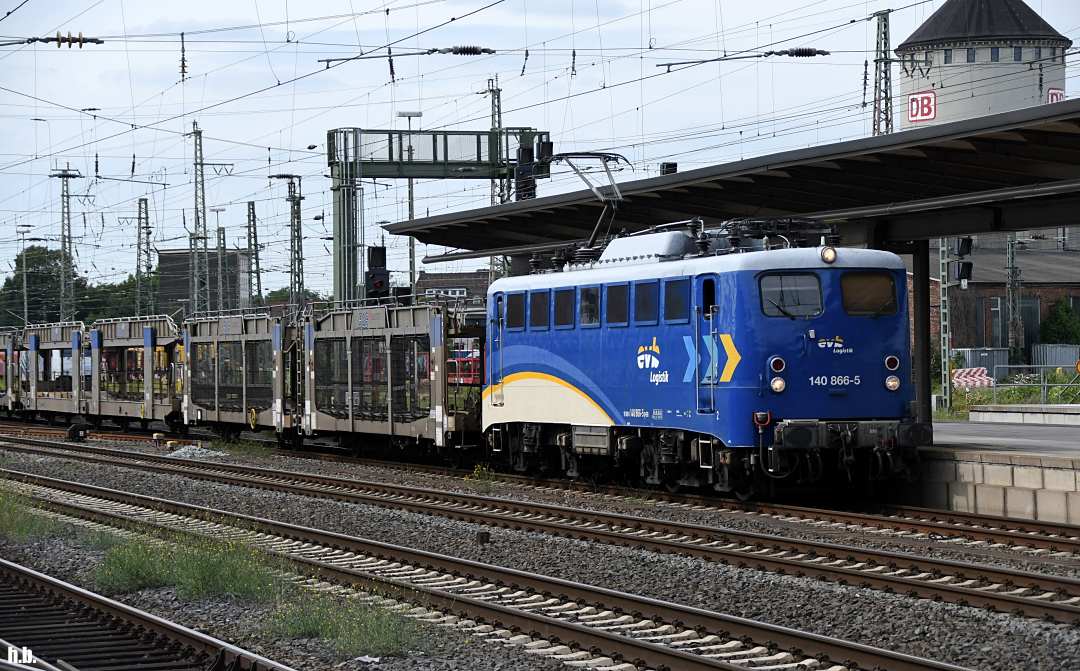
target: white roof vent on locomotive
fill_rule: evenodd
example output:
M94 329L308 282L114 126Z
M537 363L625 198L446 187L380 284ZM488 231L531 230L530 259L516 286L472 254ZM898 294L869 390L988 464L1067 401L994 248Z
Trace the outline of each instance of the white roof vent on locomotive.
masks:
M614 239L606 247L596 264L612 264L640 263L656 260L674 260L697 252L693 238L684 231L664 231Z

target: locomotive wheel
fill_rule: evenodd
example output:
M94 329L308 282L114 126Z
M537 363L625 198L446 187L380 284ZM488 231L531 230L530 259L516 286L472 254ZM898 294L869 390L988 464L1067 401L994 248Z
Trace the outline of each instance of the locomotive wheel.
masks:
M732 491L738 501L746 502L754 498L757 493L756 487L753 482L743 481L735 485Z
M661 467L659 461L659 452L657 446L651 442L646 442L642 448L640 455L640 478L645 484L652 485L659 485L661 482Z

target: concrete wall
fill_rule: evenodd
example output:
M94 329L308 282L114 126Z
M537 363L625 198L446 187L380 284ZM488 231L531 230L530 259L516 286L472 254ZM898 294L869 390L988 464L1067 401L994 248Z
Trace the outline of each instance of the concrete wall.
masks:
M988 423L1027 424L1069 426L1074 426L1080 428L1080 405L1070 404L1064 404L1000 405L980 405L972 406L969 411L970 422ZM1077 442L1080 443L1080 432L1078 432Z
M952 450L930 448L923 451L922 480L918 493L909 503L940 509L1080 525L1080 489L1078 483L1079 459L991 452Z

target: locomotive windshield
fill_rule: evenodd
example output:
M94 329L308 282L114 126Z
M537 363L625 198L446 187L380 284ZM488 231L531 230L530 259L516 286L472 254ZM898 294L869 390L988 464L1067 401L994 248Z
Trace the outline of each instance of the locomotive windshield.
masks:
M844 308L847 314L854 316L878 316L895 314L898 308L894 277L889 273L877 271L846 272L841 278L841 286Z
M809 273L764 274L760 279L760 287L762 308L766 316L775 317L800 318L820 315L822 311L822 296L820 282L816 274Z

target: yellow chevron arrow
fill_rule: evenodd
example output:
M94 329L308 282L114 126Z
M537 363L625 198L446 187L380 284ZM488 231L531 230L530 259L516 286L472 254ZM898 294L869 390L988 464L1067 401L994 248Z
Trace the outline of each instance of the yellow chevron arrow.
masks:
M741 356L735 345L731 334L718 334L726 354L727 360L723 370L719 381L722 383L730 382L737 367L741 360Z

